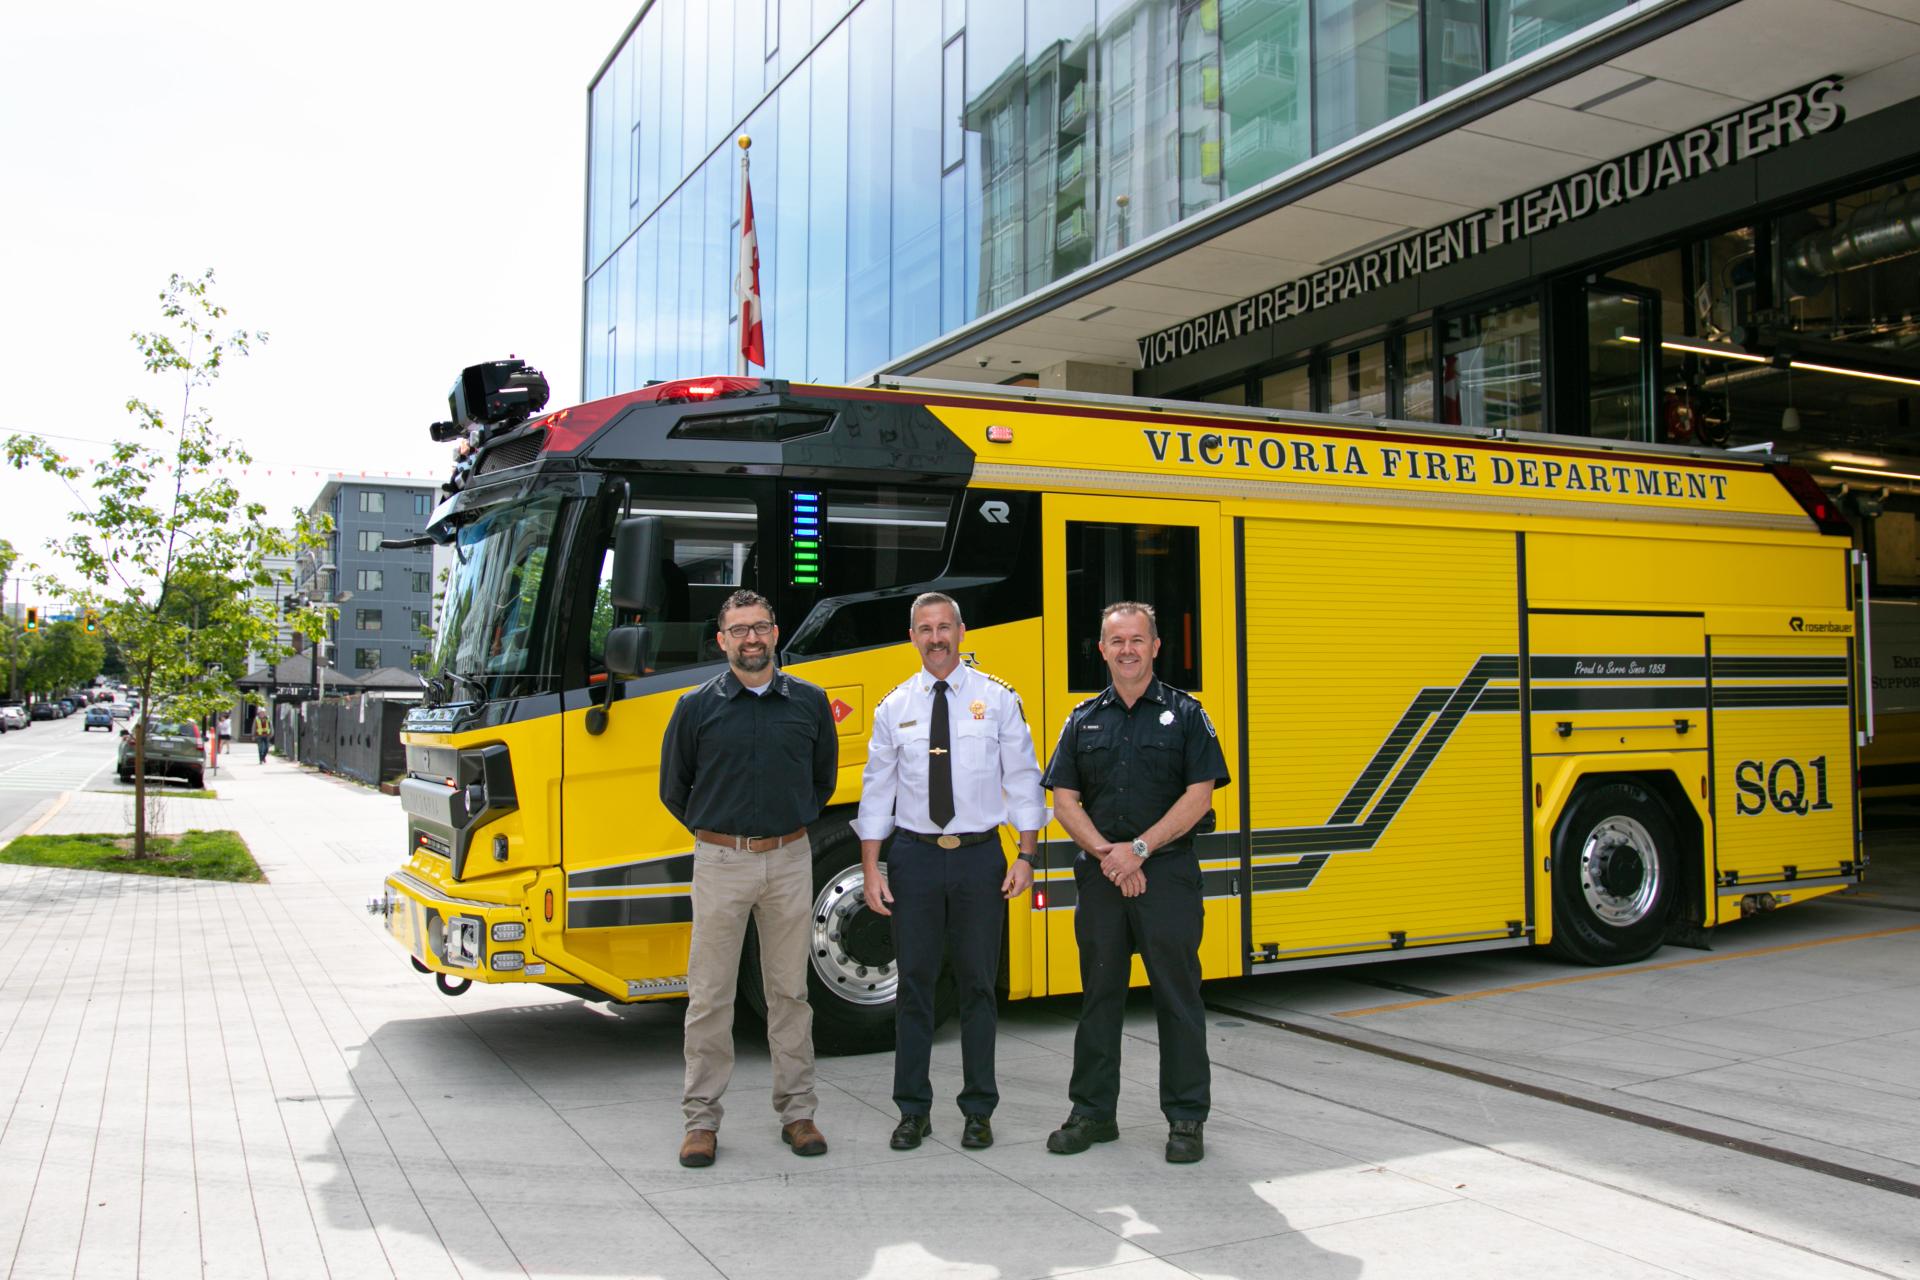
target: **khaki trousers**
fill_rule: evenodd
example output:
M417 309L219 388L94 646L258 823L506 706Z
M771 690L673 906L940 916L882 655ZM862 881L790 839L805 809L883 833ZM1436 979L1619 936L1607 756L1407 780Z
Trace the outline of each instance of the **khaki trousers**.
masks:
M732 1029L741 951L749 915L757 926L773 1076L772 1103L783 1125L814 1116L817 1104L807 972L812 916L812 862L810 841L804 834L792 842L761 854L696 840L692 889L693 920L688 973L683 1110L686 1128L718 1130L724 1110L721 1101L735 1064Z

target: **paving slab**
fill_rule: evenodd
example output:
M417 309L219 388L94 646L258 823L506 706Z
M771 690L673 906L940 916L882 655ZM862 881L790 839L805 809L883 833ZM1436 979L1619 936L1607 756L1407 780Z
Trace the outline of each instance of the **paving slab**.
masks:
M995 1147L958 1148L958 1029L944 1027L934 1047L935 1137L915 1153L892 1152L891 1055L822 1060L820 1121L833 1151L801 1161L778 1141L764 1040L744 1019L718 1165L680 1169L678 1006L593 1007L530 984L447 997L416 975L362 906L405 843L394 800L281 762L228 758L212 801L170 801L168 823L239 830L269 876L265 885L216 885L0 865L0 1274L17 1275L1014 1277L1071 1274L1151 1280L1174 1276L1920 1276L1912 1198L1369 1052L1384 1047L1739 1137L1919 1182L1920 931L1900 901L1814 903L1724 931L1711 953L1666 949L1644 965L1591 973L1518 951L1290 975L1209 987L1215 1103L1206 1162L1177 1169L1162 1161L1154 1017L1142 998L1126 1014L1120 1141L1068 1159L1045 1152L1042 1139L1065 1115L1076 999L1029 1001L1002 1009ZM125 798L78 792L44 822L47 831L120 830ZM1333 1044L1222 1011L1237 1008L1350 1039ZM1877 857L1920 849L1919 831L1877 843Z

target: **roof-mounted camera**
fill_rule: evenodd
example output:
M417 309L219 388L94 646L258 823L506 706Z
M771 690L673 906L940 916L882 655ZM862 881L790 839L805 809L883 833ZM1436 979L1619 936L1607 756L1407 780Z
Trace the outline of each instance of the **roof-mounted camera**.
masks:
M476 426L486 428L510 426L524 421L545 407L551 391L544 374L516 357L473 365L463 369L450 390L448 399L451 421L432 424L429 429L432 439L442 442L456 440Z

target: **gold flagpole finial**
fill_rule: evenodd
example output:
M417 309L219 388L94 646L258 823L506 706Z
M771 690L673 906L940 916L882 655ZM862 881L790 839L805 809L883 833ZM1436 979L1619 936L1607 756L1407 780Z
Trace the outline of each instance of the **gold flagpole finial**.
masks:
M743 134L737 138L737 144L743 152L749 149L752 145L752 141L749 135Z

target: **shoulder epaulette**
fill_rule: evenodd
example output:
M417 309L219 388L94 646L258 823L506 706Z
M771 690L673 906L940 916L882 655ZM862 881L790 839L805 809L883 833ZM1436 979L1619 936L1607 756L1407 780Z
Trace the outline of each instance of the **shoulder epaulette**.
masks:
M1017 697L1019 696L1018 690L1006 679L995 674L975 668L977 674L1002 687Z

